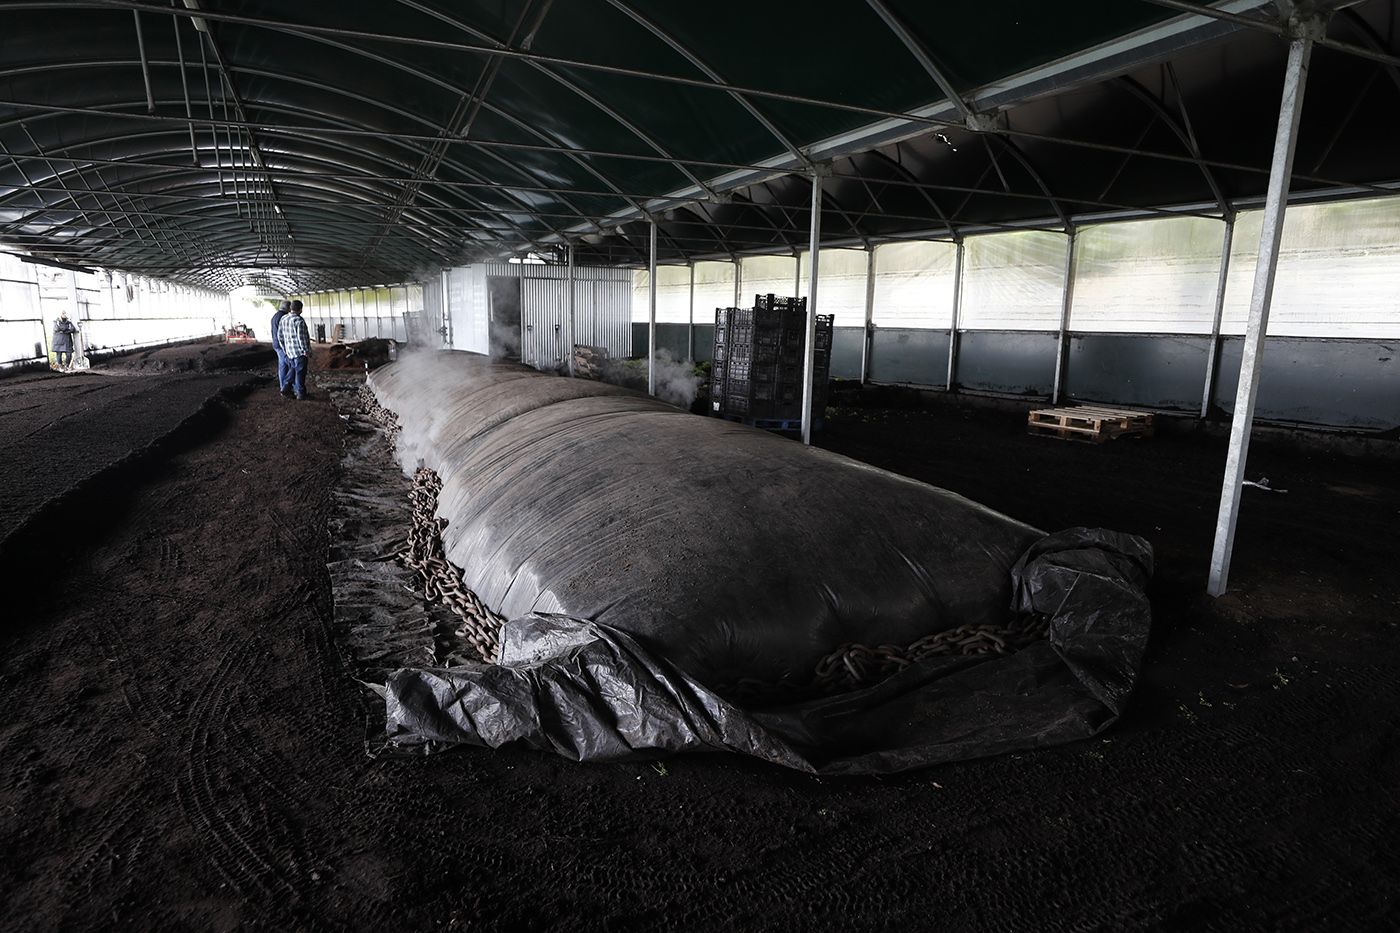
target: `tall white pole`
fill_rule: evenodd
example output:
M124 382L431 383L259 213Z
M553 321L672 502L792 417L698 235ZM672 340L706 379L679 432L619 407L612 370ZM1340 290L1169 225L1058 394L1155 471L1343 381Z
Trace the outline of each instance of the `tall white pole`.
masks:
M687 339L687 359L693 363L695 355L694 350L694 335L695 293L695 277L696 273L695 262L690 262L689 267L689 305Z
M1226 592L1236 530L1250 434L1256 404L1263 350L1273 293L1298 130L1316 24L1308 24L1309 31L1296 36L1290 44L1253 287L1220 504L1208 580L1208 594L1218 597Z
M819 271L822 197L822 171L815 171L811 180L812 186L809 249L810 255L808 300L806 310L806 338L804 348L804 369L801 428L803 443L807 445L811 444L815 365L815 333ZM800 276L800 258L798 264Z
M1066 369L1066 360L1068 348L1068 336L1073 299L1075 258L1076 232L1072 227L1065 231L1068 237L1062 295L1062 305L1059 325L1052 394L1052 404L1059 404L1063 393Z
M873 314L876 280L876 249L873 244L868 246L866 279L865 309L860 370L860 384L868 383L873 334Z
M1218 369L1220 353L1220 335L1222 326L1224 305L1233 241L1235 218L1232 214L1225 220L1223 240L1212 328L1208 349L1207 366L1200 415L1202 419L1208 418L1218 377Z
M647 359L648 391L649 395L655 395L656 322L657 297L657 226L653 219L649 226L649 266L648 299L649 318Z
M946 382L946 391L953 392L957 386L957 365L963 289L963 280L965 261L965 242L960 236L955 242L955 260L952 313L950 327Z
M567 300L568 322L568 341L566 346L567 358L567 371L572 378L575 374L575 352L574 348L576 343L575 332L575 280L576 276L575 265L575 251L572 242L567 248Z

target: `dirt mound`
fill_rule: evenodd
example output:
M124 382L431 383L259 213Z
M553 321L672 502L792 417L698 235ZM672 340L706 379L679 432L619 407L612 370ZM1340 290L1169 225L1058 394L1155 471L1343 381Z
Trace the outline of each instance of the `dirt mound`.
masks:
M202 372L243 371L275 366L276 356L269 343L229 344L220 340L146 349L95 361L97 368L113 370L131 370L145 372Z
M332 345L326 353L322 367L326 369L363 369L367 367L372 370L390 361L390 348L394 345L394 341L381 338L369 338L355 343Z

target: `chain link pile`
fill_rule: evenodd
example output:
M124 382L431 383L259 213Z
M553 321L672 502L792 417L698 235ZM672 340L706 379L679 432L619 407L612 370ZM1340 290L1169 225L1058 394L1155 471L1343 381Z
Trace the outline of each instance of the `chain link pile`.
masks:
M410 492L411 525L405 546L396 554L398 562L417 573L425 598L439 601L456 615L464 624L454 632L469 644L482 661L493 664L497 656L503 619L490 610L464 583L461 571L446 558L442 543L442 532L448 521L436 516L437 500L443 484L436 472L426 467L418 467ZM368 385L360 390L358 402L366 417L382 429L390 448L394 448L401 427L397 414L382 406Z
M359 389L358 403L365 416L382 429L391 450L395 447L397 438L402 429L397 417L393 412L381 405L371 388L367 384Z
M914 663L934 657L952 656L1007 655L1048 637L1048 618L1041 616L1025 616L1005 626L985 625L965 625L922 638L906 646L845 644L817 663L813 684L825 691L849 690L876 682L901 671Z
M463 626L455 632L470 644L483 661L493 664L497 656L500 631L504 620L493 612L464 584L461 571L447 559L443 550L441 533L447 524L446 519L436 517L436 504L443 483L435 471L421 466L416 472L410 495L412 523L406 545L398 554L400 562L417 572L427 599L440 601L463 621Z

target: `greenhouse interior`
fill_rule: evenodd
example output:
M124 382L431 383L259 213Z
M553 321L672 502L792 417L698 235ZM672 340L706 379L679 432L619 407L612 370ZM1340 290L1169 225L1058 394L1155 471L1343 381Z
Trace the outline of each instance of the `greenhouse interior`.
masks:
M1400 162L1386 115L1400 111L1399 0L1140 0L675 4L652 0L387 0L5 0L0 12L0 558L9 610L0 637L0 929L363 929L387 924L479 929L1393 929L1400 925L1400 584L1384 568L1400 551Z

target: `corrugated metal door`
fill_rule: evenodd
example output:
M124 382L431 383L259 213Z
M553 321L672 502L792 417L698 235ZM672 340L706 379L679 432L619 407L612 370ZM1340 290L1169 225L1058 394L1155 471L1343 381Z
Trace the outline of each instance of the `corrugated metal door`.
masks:
M567 329L566 284L563 280L525 277L521 283L521 298L522 362L542 370L555 370L564 364Z
M598 346L594 282L589 280L576 280L574 284L575 307L574 312L574 330L572 342L579 345Z
M631 315L632 291L630 279L613 279L597 279L594 283L595 289L595 311L598 345L607 346L611 356L625 358L631 354Z

